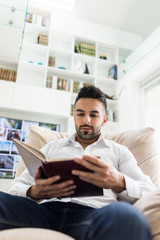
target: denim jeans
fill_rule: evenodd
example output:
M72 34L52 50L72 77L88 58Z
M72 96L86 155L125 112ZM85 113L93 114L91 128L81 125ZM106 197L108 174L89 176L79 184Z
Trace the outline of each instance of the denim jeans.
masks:
M128 203L116 202L99 209L96 209L89 207L76 204L70 202L66 203L58 201L59 202L49 202L38 204L29 199L0 192L0 230L13 228L26 227L46 228L62 232L78 240L150 240L151 236L149 228L145 218L140 212Z

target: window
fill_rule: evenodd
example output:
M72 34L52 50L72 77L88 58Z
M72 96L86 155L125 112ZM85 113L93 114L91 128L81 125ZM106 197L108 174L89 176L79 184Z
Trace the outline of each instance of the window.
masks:
M146 120L146 125L155 128L156 130L160 130L160 79L155 82L153 83L149 86L145 88L145 96Z

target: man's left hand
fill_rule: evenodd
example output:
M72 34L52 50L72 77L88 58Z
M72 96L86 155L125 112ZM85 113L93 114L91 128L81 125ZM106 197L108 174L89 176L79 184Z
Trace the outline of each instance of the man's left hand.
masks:
M99 187L106 189L111 189L119 193L126 189L125 182L125 180L123 174L121 173L113 166L104 162L103 160L97 157L93 157L85 155L81 158L76 158L74 161L79 164L93 171L94 172L89 172L74 170L72 170L72 174L78 176L82 180L93 184Z

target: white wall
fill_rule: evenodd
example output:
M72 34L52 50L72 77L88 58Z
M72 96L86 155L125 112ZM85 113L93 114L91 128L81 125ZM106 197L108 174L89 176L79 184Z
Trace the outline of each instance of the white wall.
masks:
M120 98L119 107L119 112L120 130L136 129L146 127L145 123L144 108L142 94L141 86L148 81L149 81L155 77L159 74L160 74L160 46L156 48L140 62L122 78L121 77L120 82L121 86L125 85L125 88Z
M60 30L66 32L82 37L90 39L92 39L99 42L104 42L111 45L126 49L133 50L139 45L142 41L143 40L141 36L117 29L98 24L97 23L86 20L66 14L65 13L61 14L57 12L53 12L52 23L52 27L56 30Z

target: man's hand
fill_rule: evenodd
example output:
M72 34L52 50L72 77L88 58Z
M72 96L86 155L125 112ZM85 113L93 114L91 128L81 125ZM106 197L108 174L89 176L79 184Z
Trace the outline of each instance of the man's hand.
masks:
M111 189L119 193L126 189L124 176L113 166L106 163L102 160L97 157L86 156L86 155L81 158L77 158L76 157L75 162L93 171L93 173L91 172L87 172L75 170L72 170L72 174L75 175L79 176L80 179L93 184L99 187L106 189Z
M76 186L72 180L69 180L61 183L57 183L57 182L60 178L60 176L57 176L51 177L47 179L42 179L41 177L41 173L40 169L38 169L35 175L35 185L31 186L28 190L27 192L27 196L35 200L45 199L49 199L55 197L63 197L68 196L74 194L74 190L76 187Z

